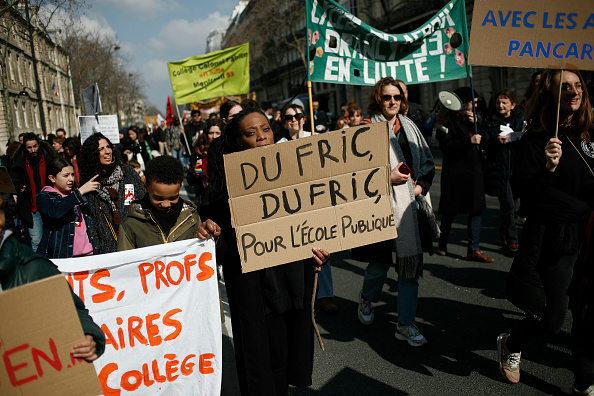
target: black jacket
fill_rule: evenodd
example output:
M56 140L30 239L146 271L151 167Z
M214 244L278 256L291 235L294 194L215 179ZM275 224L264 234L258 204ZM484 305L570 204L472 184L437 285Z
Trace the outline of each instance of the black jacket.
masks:
M10 175L17 191L17 215L28 229L33 227L32 208L32 192L34 188L30 185L30 180L27 173L25 155L23 150L16 155L10 171ZM55 155L40 144L38 153L44 157L44 161L46 165ZM46 178L40 182L43 184L33 193L35 194L39 193L44 186L51 185L51 183L46 172ZM24 191L20 193L20 187L26 186Z
M497 138L501 131L499 126L507 125L516 132L522 131L523 127L524 115L521 110L513 109L510 117L506 119L499 114L495 113L487 117L484 124L485 133L484 137L485 141L483 145L486 151L486 165L484 171L485 191L488 195L497 196L504 196L507 192L507 184L517 172L517 157L516 152L519 141L501 144Z
M16 238L9 232L5 232L0 245L0 282L3 289L9 289L56 275L61 274L57 267L46 258L33 252L31 248L18 242ZM92 336L96 344L96 352L98 356L102 355L105 349L105 336L99 326L95 323L85 307L83 301L75 294L71 291L75 305L84 333Z
M446 125L448 132L440 141L440 145L443 155L441 182L441 192L439 208L439 213L444 214L460 213L477 214L482 213L486 207L484 191L481 154L478 149L477 145L471 143L470 133L474 133L473 125L452 114L449 121ZM483 135L480 121L477 125L479 134Z

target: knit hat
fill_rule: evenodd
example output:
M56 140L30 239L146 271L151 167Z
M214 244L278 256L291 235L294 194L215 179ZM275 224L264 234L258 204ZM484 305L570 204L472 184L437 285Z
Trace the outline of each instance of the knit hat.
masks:
M461 99L462 103L466 103L471 102L473 98L472 94L473 90L470 87L466 86L465 87L461 87L454 90L454 93ZM477 91L475 89L474 91L474 98L476 98L479 96Z

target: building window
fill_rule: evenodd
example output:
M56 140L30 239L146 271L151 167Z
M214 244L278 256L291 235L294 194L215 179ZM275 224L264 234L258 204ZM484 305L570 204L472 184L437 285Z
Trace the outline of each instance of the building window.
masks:
M22 110L23 117L25 128L28 128L29 126L28 122L26 106L24 102L23 102L21 106Z
M8 60L7 65L11 81L15 82L12 62L12 54L10 51L8 54Z
M33 107L33 114L35 125L38 128L40 128L40 124L38 114L38 107L39 106L35 105Z
M29 72L28 70L29 82L30 86L35 86L34 77L33 69L33 65L32 62L29 62Z
M22 84L23 82L21 68L21 62L20 55L17 55L16 58L16 63L17 71L19 82L20 83Z
M21 128L21 126L19 114L17 103L15 101L13 108L14 106L14 117L16 122L16 126L17 128Z

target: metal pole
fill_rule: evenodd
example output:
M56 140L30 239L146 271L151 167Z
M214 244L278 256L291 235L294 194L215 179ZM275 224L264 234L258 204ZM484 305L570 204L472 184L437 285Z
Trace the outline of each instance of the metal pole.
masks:
M40 86L38 70L34 44L34 33L33 28L31 24L29 12L29 4L28 0L25 0L25 9L28 27L30 38L31 52L33 61L37 95L40 107L40 117L42 125L42 133L45 138L46 134L46 127L45 114L43 105L43 101L41 95L41 86Z

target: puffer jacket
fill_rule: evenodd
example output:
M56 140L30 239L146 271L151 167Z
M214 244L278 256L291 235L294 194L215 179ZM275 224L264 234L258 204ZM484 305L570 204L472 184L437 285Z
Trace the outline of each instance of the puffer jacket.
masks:
M66 198L55 192L44 190L37 195L37 206L43 220L43 226L44 230L42 238L37 250L37 252L50 258L68 258L73 257L73 253L75 229L75 216L74 209L76 205L80 206L85 222L87 235L91 244L93 245L93 253L98 254L94 241L92 230L92 222L87 200L78 190L74 190Z
M121 251L189 239L197 237L201 221L195 205L191 201L184 200L182 209L175 224L166 236L156 220L149 210L142 207L142 202L137 200L130 207L127 218L121 223L118 235L118 251Z
M57 267L48 259L36 253L29 247L18 242L16 238L10 231L5 231L0 242L0 282L3 289L9 289L56 275L61 274ZM71 290L72 296L84 333L92 336L96 344L96 352L98 356L102 355L105 349L105 338L104 334L100 328L93 320L81 299L75 294Z

